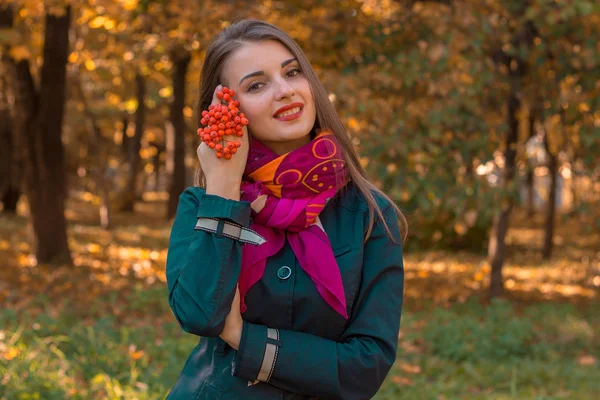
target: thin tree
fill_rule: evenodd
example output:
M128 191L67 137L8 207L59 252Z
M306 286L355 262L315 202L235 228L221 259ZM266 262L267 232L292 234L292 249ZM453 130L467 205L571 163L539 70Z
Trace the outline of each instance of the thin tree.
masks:
M146 78L139 72L135 76L136 88L136 96L138 104L135 114L135 132L133 137L129 141L128 163L129 167L127 177L124 195L124 200L121 206L121 211L126 211L130 212L134 211L134 206L137 196L137 190L138 174L140 169L141 161L140 153L141 147L141 142L144 130L145 118L146 110L145 106L146 88Z
M185 104L185 83L187 70L191 59L191 54L180 45L171 50L171 59L174 65L173 76L173 98L170 108L170 121L166 122L167 174L169 177L169 199L167 209L167 218L171 218L175 216L179 195L184 191L186 179L185 154L185 123L183 111Z
M494 218L488 248L488 258L491 265L491 275L489 291L490 298L502 295L504 291L504 285L502 271L506 254L506 236L509 226L510 216L514 207L514 188L516 169L516 149L519 125L518 114L521 108L521 100L523 80L527 72L526 62L518 53L511 56L502 51L497 57L497 61L504 63L508 71L509 92L507 97L506 114L508 130L506 134L504 148L504 164L502 180L502 186L504 193L499 212ZM528 47L533 41L534 26L530 20L526 20L513 37L512 42L512 48L519 49ZM524 3L520 8L520 15L524 13L528 3Z

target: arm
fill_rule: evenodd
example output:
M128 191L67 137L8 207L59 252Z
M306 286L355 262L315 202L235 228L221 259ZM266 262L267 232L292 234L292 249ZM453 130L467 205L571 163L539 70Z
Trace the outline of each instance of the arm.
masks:
M274 359L273 363L266 361L265 366L273 365L268 383L285 390L331 399L360 400L371 398L379 389L395 360L403 296L403 286L404 274L401 245L390 240L382 224L376 223L371 237L365 245L363 275L359 293L349 326L338 342L305 333L283 330L270 330L265 326L244 322L239 350L234 361L234 375L252 381L258 378L264 360ZM383 214L395 237L400 237L399 228L393 207L387 207ZM277 351L265 352L268 344ZM279 339L266 338L268 334L276 337L278 332Z
M226 318L230 311L241 267L242 248L243 243L221 236L200 230L194 230L198 218L207 217L227 219L244 226L248 228L250 221L250 203L233 200L234 196L228 198L215 194L207 194L204 189L197 187L189 187L180 196L177 210L170 236L166 265L166 273L169 292L169 303L175 317L184 331L201 336L218 336L223 330Z

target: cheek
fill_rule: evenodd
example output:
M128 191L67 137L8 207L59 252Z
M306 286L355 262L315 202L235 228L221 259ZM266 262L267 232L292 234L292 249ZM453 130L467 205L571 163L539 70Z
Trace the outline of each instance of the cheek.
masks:
M263 101L253 98L251 99L240 99L240 111L243 112L249 121L255 120L263 117L269 114L268 105Z
M308 104L309 103L314 109L314 99L313 94L309 83L306 79L299 88L298 90L302 95L302 96Z

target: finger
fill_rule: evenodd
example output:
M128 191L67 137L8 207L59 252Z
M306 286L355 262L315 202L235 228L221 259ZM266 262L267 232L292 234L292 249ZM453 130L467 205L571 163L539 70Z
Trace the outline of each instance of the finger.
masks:
M212 104L219 104L221 103L221 99L218 98L217 94L223 87L223 85L219 84L215 89L214 93L213 94Z
M242 145L249 143L249 136L247 126L243 126L242 129L243 135L241 139Z

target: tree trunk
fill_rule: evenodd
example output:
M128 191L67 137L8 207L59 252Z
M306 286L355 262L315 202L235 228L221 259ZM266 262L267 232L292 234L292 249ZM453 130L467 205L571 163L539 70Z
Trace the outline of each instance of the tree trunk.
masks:
M550 177L550 188L549 190L544 232L544 241L542 255L544 260L548 260L550 259L553 247L553 239L556 204L558 161L557 156L550 151L547 138L548 136L546 132L544 139L544 145L549 158L548 166Z
M502 270L506 253L506 235L508 231L510 217L514 204L514 180L516 169L516 151L519 123L517 115L521 107L520 94L523 78L527 72L526 61L517 57L508 56L503 52L501 57L509 71L509 92L507 100L507 120L508 130L505 142L503 180L504 195L500 207L500 212L494 219L488 249L488 258L491 265L491 276L489 294L491 298L501 296L504 291L504 284L502 274ZM529 46L532 42L535 27L531 21L527 20L512 39L513 48L519 48L523 45ZM526 9L527 3L521 3L516 19L521 18Z
M506 244L505 240L509 225L510 214L512 212L514 201L511 193L506 193L504 197L500 212L494 219L492 232L489 243L488 250L488 256L491 266L491 278L489 291L490 297L497 297L502 295L504 291L504 284L502 275L502 271L506 250ZM508 131L505 144L504 156L505 160L503 185L506 192L511 192L512 183L514 182L516 153L515 144L516 146L518 135L518 120L517 116L520 106L520 101L517 95L517 82L512 82L507 104L507 115L509 131Z
M173 89L174 97L171 104L170 117L171 127L167 126L166 132L167 136L166 146L167 150L167 166L166 171L169 178L169 199L167 209L167 218L171 218L175 216L179 195L184 191L186 182L185 151L185 122L183 112L185 104L185 82L186 74L191 57L189 52L181 49L179 52L173 51L172 58L175 67L173 75Z
M129 121L127 113L124 113L122 119L123 128L122 129L122 138L121 149L122 157L127 160L129 153L129 149L130 139L127 135L127 132Z
M17 166L14 147L13 132L10 113L7 97L6 85L1 81L4 81L5 74L0 75L0 201L3 205L3 213L16 214L16 208L20 195L19 185L15 175L17 174Z
M0 61L0 201L3 205L3 213L16 214L16 209L18 201L21 195L21 190L20 185L21 165L15 146L15 137L12 125L10 93L8 80L11 67L7 58ZM13 8L3 4L0 8L0 30L5 29L11 29L13 24Z
M529 161L527 162L526 177L527 203L527 214L529 218L533 217L535 213L534 196L534 184L535 186L534 168ZM535 135L535 122L536 114L534 109L530 110L529 121L529 140Z
M37 92L31 74L28 60L21 60L13 64L14 83L15 87L12 91L15 98L13 113L13 126L17 140L16 147L24 151L24 191L28 199L33 237L33 250L38 263L63 263L72 264L67 238L66 221L64 213L67 190L64 151L61 138L65 99L66 69L69 46L70 7L67 7L63 16L46 15L43 57L44 62L41 71L39 93Z
M124 201L121 206L121 211L134 211L134 204L137 197L138 189L138 177L141 161L140 155L141 141L143 135L145 119L145 107L146 85L145 78L139 71L136 76L136 84L137 92L136 94L138 105L135 115L135 130L134 137L130 139L129 148L129 167L127 181L124 194Z
M103 229L110 229L111 225L111 214L109 192L109 185L107 173L108 160L107 153L102 147L103 141L100 129L98 125L96 117L90 108L83 88L78 70L73 75L74 86L82 104L88 132L90 136L89 144L90 164L91 173L96 183L96 189L99 193L101 198L101 202L99 211L100 223Z

